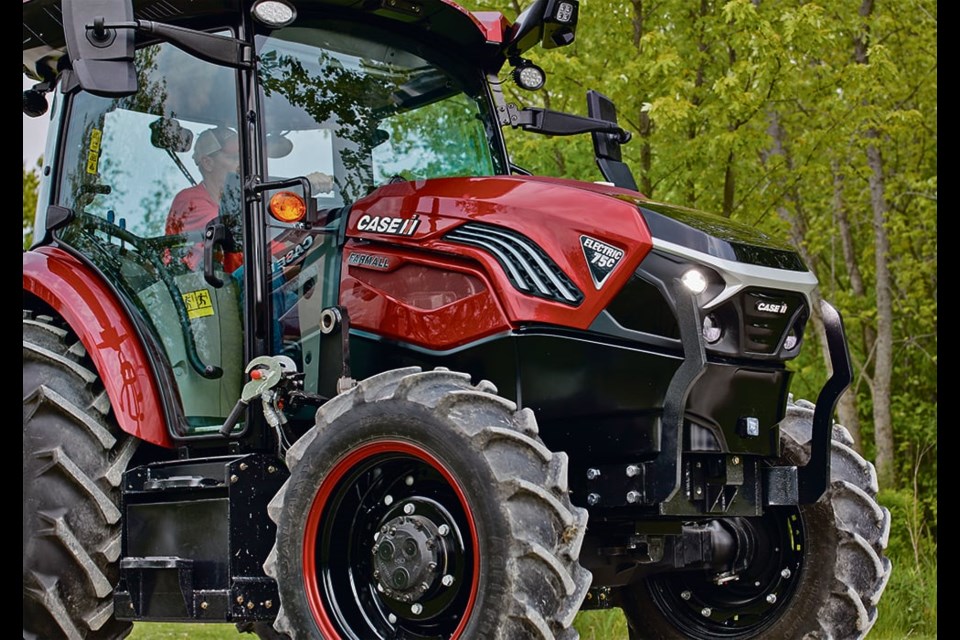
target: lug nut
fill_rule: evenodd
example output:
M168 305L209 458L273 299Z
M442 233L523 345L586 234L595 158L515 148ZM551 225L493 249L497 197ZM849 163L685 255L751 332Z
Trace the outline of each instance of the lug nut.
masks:
M589 506L594 506L600 502L601 496L596 493L590 493L587 497L587 502Z
M688 600L690 599L692 595L690 591L688 590L683 590L680 595L683 600Z
M740 458L737 456L733 456L732 460L732 464L735 465L735 466L740 464Z
M784 568L781 572L781 576L785 579L787 579L791 577L791 572L789 568Z
M411 611L414 615L418 615L422 612L423 606L419 603L414 603L411 607Z
M404 505L403 509L404 513L408 515L413 514L415 510L415 507L413 503L408 503Z
M640 493L636 491L629 491L626 495L626 501L631 504L636 503L640 501L641 497Z
M405 484L408 486L412 486L414 482L414 480L412 476L406 476L404 480Z
M454 581L454 577L452 575L448 574L446 575L445 575L441 578L441 582L444 586L448 587L452 585Z
M394 499L391 495L386 495L383 500L385 505L389 506L393 503Z
M395 624L397 620L397 618L394 613L390 613L388 616L388 620L391 624Z
M777 600L777 598L776 594L772 593L771 593L766 596L766 601L770 604L775 604Z
M438 532L441 536L445 536L449 534L450 530L449 526L445 524L441 524L438 528Z
M712 611L709 607L705 607L701 609L701 615L704 617L710 617L712 613Z
M625 470L626 476L631 478L635 477L639 474L640 470L639 466L635 465L628 465Z
M599 477L601 474L600 470L596 468L588 468L586 472L586 476L588 480L593 480Z

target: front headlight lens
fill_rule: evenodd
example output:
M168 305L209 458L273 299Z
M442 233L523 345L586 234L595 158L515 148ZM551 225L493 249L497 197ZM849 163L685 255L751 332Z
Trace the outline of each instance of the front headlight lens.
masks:
M704 275L699 270L691 269L684 273L681 279L681 281L687 289L696 294L702 293L706 288L708 283Z
M712 313L704 318L702 331L704 339L708 344L714 344L719 341L722 336L722 329L718 320Z

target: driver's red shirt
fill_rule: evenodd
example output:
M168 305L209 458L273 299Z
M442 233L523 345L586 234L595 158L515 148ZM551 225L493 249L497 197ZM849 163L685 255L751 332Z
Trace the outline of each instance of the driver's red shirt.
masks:
M167 218L165 233L169 235L190 232L203 232L207 224L219 214L219 206L201 182L200 184L182 190L174 198ZM183 261L192 269L196 269L198 264L202 261L203 249L203 243L198 243L183 257ZM237 269L242 263L242 254L229 252L224 255L224 270L229 273Z

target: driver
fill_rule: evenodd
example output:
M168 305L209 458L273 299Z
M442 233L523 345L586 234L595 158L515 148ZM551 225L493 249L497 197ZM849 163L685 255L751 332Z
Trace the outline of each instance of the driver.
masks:
M208 223L219 215L220 201L229 175L239 170L239 143L237 133L228 127L218 126L201 132L194 145L193 158L203 179L200 183L182 190L175 196L167 217L165 233L169 235L193 232L203 233ZM314 172L307 176L314 192L325 192L333 189L333 177L320 172ZM191 269L196 269L202 260L203 244L199 243L190 249L181 259ZM226 252L223 261L224 271L233 273L242 263L242 252Z
M227 127L216 127L204 131L198 136L194 146L193 157L202 177L200 183L182 190L174 197L167 219L165 233L169 235L192 232L203 232L207 224L219 215L219 203L228 175L239 170L239 148L237 133ZM196 268L202 258L202 244L194 247L183 257L183 261L192 269ZM228 273L236 270L242 262L242 254L230 252L224 255L224 268Z

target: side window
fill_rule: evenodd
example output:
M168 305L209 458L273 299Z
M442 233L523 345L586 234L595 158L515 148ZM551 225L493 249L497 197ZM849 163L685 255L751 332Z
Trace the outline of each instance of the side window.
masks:
M241 246L238 199L230 206L228 183L238 184L236 73L229 69L205 63L165 43L138 50L136 58L139 91L136 95L112 100L80 92L70 103L59 183L59 204L74 210L77 217L59 237L89 258L140 314L163 347L174 374L186 418L185 433L217 429L239 398L242 376L243 343L239 285L229 274L238 267L239 254L217 256L217 271L226 285L212 288L202 274L202 234L206 223L228 208L233 212L236 246Z

